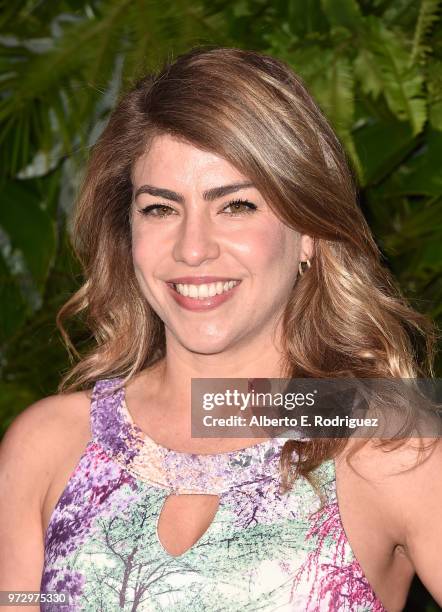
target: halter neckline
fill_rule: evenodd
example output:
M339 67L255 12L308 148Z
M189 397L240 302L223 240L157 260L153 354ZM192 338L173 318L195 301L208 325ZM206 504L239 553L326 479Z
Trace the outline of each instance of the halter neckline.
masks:
M125 399L125 388L121 386L122 378L100 380L94 386L92 406L92 423L94 437L117 462L139 479L181 493L218 493L260 478L273 478L278 476L280 452L286 438L271 438L251 446L231 451L219 453L194 453L179 451L165 447L155 441L135 423L127 407Z

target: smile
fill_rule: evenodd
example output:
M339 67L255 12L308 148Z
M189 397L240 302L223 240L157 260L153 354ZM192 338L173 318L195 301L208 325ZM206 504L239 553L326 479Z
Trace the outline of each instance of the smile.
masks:
M197 285L189 284L174 284L173 286L176 291L183 296L201 300L221 294L230 290L240 282L240 281L231 280L226 282L219 282L207 284L201 284Z
M175 302L180 306L187 310L196 311L204 311L214 309L232 298L241 282L241 280L230 280L228 281L221 281L210 283L205 283L196 285L192 284L176 283L178 284L168 282L166 283Z

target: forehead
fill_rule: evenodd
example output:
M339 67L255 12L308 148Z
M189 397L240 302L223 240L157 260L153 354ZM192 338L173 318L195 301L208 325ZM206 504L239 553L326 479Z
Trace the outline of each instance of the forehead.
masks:
M192 144L168 135L160 135L153 139L148 151L138 158L133 168L133 181L135 186L139 186L148 180L152 183L160 182L165 184L175 181L183 184L199 182L210 187L213 182L221 177L234 180L244 180L248 178L225 159L218 154L201 149Z

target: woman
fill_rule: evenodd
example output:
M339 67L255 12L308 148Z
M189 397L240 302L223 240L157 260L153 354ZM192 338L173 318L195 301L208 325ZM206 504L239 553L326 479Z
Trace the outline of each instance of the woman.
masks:
M97 343L62 380L59 395L43 399L18 416L6 434L2 449L1 492L8 500L2 504L1 588L66 592L70 605L42 604L42 610L296 610L402 610L415 571L440 604L442 525L438 518L442 500L440 444L433 443L419 463L409 441L390 453L370 441L264 438L195 439L190 434L190 386L192 378L365 377L411 377L432 374L434 332L429 321L406 305L380 261L380 254L356 202L356 192L340 143L298 77L283 62L261 54L231 48L193 49L159 72L140 81L120 102L93 151L76 211L74 235L86 282L61 310L58 321L69 346L63 320L83 313ZM415 340L422 336L427 360L417 362Z

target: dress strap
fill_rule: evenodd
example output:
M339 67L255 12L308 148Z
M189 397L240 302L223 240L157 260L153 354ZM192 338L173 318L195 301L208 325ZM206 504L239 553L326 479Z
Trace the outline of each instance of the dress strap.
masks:
M127 435L127 426L121 414L121 404L123 400L124 390L120 385L121 379L115 378L113 379L104 379L96 381L93 389L91 403L91 429L93 440L101 445L107 451L113 455L118 454L123 450L122 443Z

